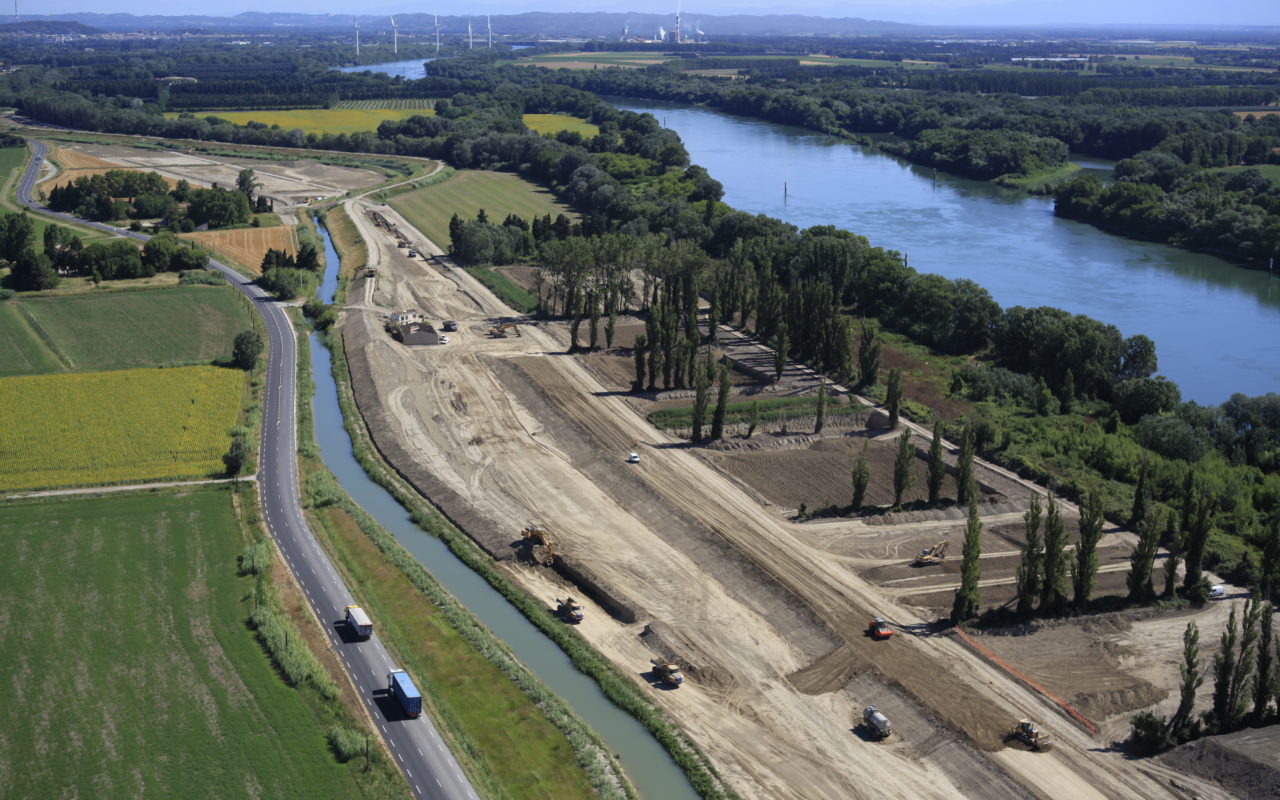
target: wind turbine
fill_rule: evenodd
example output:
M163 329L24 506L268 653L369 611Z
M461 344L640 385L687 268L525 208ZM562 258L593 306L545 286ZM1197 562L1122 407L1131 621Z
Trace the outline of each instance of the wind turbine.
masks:
M393 15L390 19L393 30L393 54L398 56L398 28Z
M356 56L359 60L360 52L359 24L358 21L354 22L355 34L355 46Z
M487 13L486 18L486 23L488 42L488 48L491 49L492 47L492 30L490 17Z
M471 20L469 18L468 23L468 48L469 50L473 49L473 33Z
M674 34L675 36L675 44L682 44L681 25L681 18L682 4L681 0L678 0L675 30Z
M435 47L436 55L439 56L440 46L440 28L438 20L438 15L433 15L434 20L435 40Z

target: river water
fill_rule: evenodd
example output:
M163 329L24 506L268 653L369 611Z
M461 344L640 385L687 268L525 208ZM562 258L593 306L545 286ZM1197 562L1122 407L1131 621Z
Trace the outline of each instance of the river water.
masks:
M341 67L333 68L340 72L349 73L357 73L367 71L384 73L392 77L400 77L406 79L421 79L427 75L425 63L435 59L431 58L425 58L375 64Z
M1252 395L1280 390L1280 360L1276 341L1280 331L1280 277L1238 267L1216 257L1124 238L1053 215L1052 200L948 175L811 131L677 104L607 98L617 108L650 113L681 136L692 158L725 186L724 201L737 209L776 217L803 227L829 223L869 238L873 244L903 252L913 268L954 278L970 278L986 288L1002 306L1055 306L1113 324L1126 335L1144 333L1156 342L1161 373L1178 382L1185 398L1216 405L1237 391ZM1105 169L1106 162L1080 159L1088 170Z
M563 700L604 739L610 751L615 753L642 797L650 799L696 800L697 796L682 771L642 725L612 704L594 681L576 670L568 656L483 579L457 558L444 543L416 527L406 510L388 492L369 478L355 458L350 437L344 428L329 352L317 334L310 337L312 374L316 390L312 398L315 436L323 461L349 495L387 530L460 602L513 651L518 659ZM339 260L326 229L320 228L326 259L325 275L317 296L330 303L336 289Z

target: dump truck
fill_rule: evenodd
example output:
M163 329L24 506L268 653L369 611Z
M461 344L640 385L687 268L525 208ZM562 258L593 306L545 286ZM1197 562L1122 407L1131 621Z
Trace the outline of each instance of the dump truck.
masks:
M1039 751L1048 749L1052 743L1052 738L1040 729L1036 723L1028 719L1022 719L1010 730L1008 736L1022 742L1032 750Z
M868 705L863 712L863 723L866 728L875 738L882 739L886 738L892 734L892 727L890 722L886 716L877 709L875 705Z
M422 696L409 675L404 670L394 669L388 673L388 693L395 698L407 716L416 718L421 714L422 702Z
M373 625L371 620L366 613L360 606L354 605L348 605L346 608L346 623L352 630L357 637L361 639L367 639L371 637L373 632Z
M915 558L912 565L917 567L933 565L941 563L944 558L950 543L950 539L936 543L933 547L922 550Z
M663 683L670 686L678 686L683 683L684 677L678 665L670 662L653 659L650 662L653 666L653 674Z
M575 623L581 622L584 617L584 612L582 606L574 598L570 597L563 600L557 599L557 606L556 611L566 622Z
M891 638L894 632L884 618L875 618L869 623L868 632L871 637L878 640Z

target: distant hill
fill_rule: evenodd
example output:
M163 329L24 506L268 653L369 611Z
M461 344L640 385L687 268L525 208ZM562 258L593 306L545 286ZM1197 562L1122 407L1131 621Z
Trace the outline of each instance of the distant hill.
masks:
M0 24L0 35L11 34L59 35L88 35L100 33L98 29L87 26L77 21L37 19L10 23Z
M270 32L348 30L358 21L362 30L390 32L389 16L263 12L246 12L235 16L102 14L89 12L52 15L36 15L33 20L78 24L112 32L184 30L202 30L226 32ZM674 29L675 13L662 14L617 12L577 13L530 12L520 14L494 15L491 19L494 32L506 36L527 37L546 36L557 37L618 38L628 26L632 35L651 36L660 28ZM908 35L921 29L911 25L854 18L831 18L797 15L702 15L684 15L683 24L690 32L696 22L708 36L777 35ZM402 33L422 33L435 29L432 14L396 14L396 20ZM441 31L451 34L464 33L469 19L478 31L484 30L482 17L440 16ZM39 24L25 21L19 25Z

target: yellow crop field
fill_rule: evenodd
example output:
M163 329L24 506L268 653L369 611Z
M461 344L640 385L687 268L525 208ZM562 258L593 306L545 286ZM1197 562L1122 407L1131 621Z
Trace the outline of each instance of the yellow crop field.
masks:
M239 370L207 366L128 370L74 374L0 378L0 406L6 410L5 424L0 427L0 491L208 477L223 471L222 456L230 447L232 427L236 426L246 374Z
M568 130L575 131L588 138L596 136L599 132L599 127L583 119L568 115L558 114L523 114L522 118L524 123L528 128L541 134L550 133L555 133L561 130Z
M50 152L49 157L65 169L104 168L104 169L123 168L119 164L97 157L81 151L68 148L55 148Z
M416 116L430 116L435 114L434 109L362 109L336 108L325 109L262 110L258 111L216 111L196 113L198 117L214 116L239 125L256 122L268 125L277 125L286 130L299 129L306 133L350 134L365 131L374 131L383 120L397 121ZM176 118L177 114L170 112L165 117Z
M255 273L261 273L260 267L268 249L282 250L296 256L298 248L295 226L276 226L263 228L242 228L196 232L180 234L180 238L189 239L212 251L216 257L232 261Z

